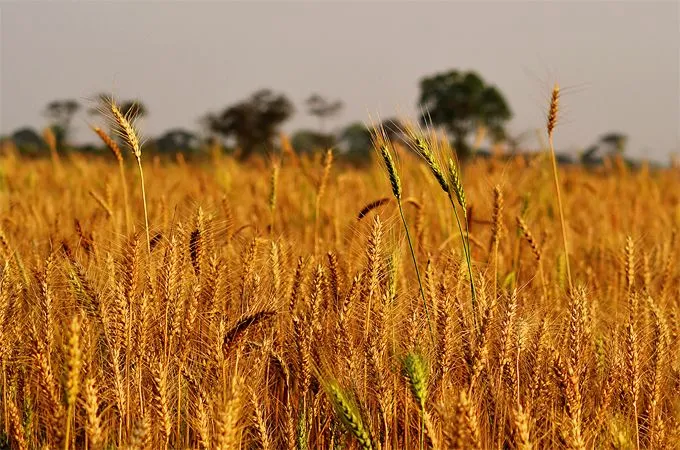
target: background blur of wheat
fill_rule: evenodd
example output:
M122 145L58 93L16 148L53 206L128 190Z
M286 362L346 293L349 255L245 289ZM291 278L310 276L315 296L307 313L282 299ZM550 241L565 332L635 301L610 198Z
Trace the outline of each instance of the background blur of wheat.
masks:
M8 154L0 160L0 359L2 367L0 433L11 448L439 448L676 448L680 437L680 287L676 230L680 223L680 173L673 169L631 171L615 158L598 171L570 167L560 172L574 288L570 292L549 159L544 155L470 162L461 174L467 200L472 268L479 320L473 320L468 272L451 206L424 162L403 150L397 152L405 218L409 224L432 328L430 333L401 219L383 168L378 164L362 169L346 167L326 154L298 157L286 152L279 160L254 159L247 164L216 154L209 165L144 159L150 240L146 237L143 206L134 156L125 151L126 166L119 171L114 159L76 156L29 162Z

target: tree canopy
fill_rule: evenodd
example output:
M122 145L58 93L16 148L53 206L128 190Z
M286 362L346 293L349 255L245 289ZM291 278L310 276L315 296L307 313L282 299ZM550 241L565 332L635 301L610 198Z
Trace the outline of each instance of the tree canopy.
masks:
M511 110L501 92L494 86L488 84L475 72L460 72L456 70L451 70L423 78L420 83L420 91L419 104L423 111L420 119L423 124L431 124L443 127L450 135L456 149L462 157L468 157L472 150L467 142L467 137L480 126L485 127L493 139L498 140L502 139L505 134L504 124L512 117Z
M80 108L80 104L76 101L71 99L57 100L48 103L43 114L50 120L50 126L55 136L58 148L63 148L69 139L71 132L71 124L74 116Z
M220 114L209 114L205 117L205 121L211 131L227 139L234 138L244 158L249 156L256 150L260 150L271 144L273 139L277 134L280 125L293 115L294 107L290 100L283 94L277 94L267 88L256 92L246 99L224 109Z
M329 118L338 114L343 106L343 102L339 100L330 101L318 94L312 94L305 102L307 106L309 114L319 119L319 133L325 133L325 121Z
M620 153L621 154L625 153L628 137L626 134L619 132L610 132L600 137L600 143L610 148L610 152Z

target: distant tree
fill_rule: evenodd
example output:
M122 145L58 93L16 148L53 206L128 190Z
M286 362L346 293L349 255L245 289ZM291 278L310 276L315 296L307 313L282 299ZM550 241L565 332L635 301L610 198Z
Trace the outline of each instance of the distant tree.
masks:
M377 129L382 129L390 140L394 141L398 141L404 138L403 134L404 126L397 118L389 118L369 127L360 122L355 122L348 125L339 133L339 142L343 150L347 152L360 152L364 153L369 152L373 149L372 138L372 134Z
M575 163L575 162L574 158L570 155L565 153L558 153L556 156L556 160L559 165L570 165Z
M624 154L626 150L626 146L628 137L624 134L619 132L610 132L601 136L597 142L589 147L580 154L579 159L582 164L589 166L593 166L602 164L604 158L608 155Z
M356 154L367 153L371 150L372 146L370 130L361 122L354 122L344 128L339 135L339 142L343 151L347 153Z
M609 153L617 153L621 154L625 153L628 138L625 134L617 132L611 132L606 134L601 137L599 142L605 146L609 147Z
M356 162L363 162L369 160L373 150L373 133L378 129L382 129L392 142L399 142L404 140L403 134L404 126L397 118L389 118L370 126L360 122L353 122L341 130L338 136L338 145L340 150Z
M319 133L325 133L325 120L339 113L343 106L343 104L341 100L330 101L317 94L312 94L305 102L307 106L309 114L318 118L319 120Z
M65 100L58 100L50 102L46 107L45 111L45 115L49 120L57 141L58 148L63 148L70 136L71 132L71 124L74 116L80 108L80 104L76 101L71 99Z
M326 134L311 130L303 129L295 132L291 138L291 144L296 151L302 153L307 153L321 150L325 150L334 146L336 142L335 136L331 134Z
M209 114L203 119L211 131L227 139L234 138L237 145L242 151L242 157L246 158L259 149L263 149L272 144L272 139L277 135L279 126L294 114L294 107L284 94L276 94L270 90L264 89L254 93L247 99L225 109L219 114Z
M48 146L43 135L39 132L29 127L23 127L14 131L9 137L15 147L21 154L35 156L44 156L49 154L48 150Z
M579 155L579 162L586 166L593 166L601 164L602 158L598 155L598 151L600 147L597 145L593 145L583 150Z
M36 152L45 148L46 148L46 144L40 134L31 128L27 127L23 127L13 132L10 137L16 146L23 151Z
M459 155L463 158L470 156L472 150L467 142L467 138L480 125L484 126L492 138L499 140L505 135L504 124L513 115L504 97L496 87L486 84L482 78L474 72L461 72L453 70L448 72L440 73L422 79L420 83L420 93L419 104L423 111L421 118L421 123L442 126L449 134Z
M167 131L155 141L158 152L168 152L187 151L192 152L197 150L200 145L200 139L192 132L180 128L176 128Z

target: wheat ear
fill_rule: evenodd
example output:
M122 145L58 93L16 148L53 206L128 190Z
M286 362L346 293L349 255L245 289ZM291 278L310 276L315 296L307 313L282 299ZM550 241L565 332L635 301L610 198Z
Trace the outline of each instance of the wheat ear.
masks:
M568 244L562 199L558 175L556 156L553 143L553 135L557 120L559 108L559 103L560 91L559 84L555 83L552 93L547 122L547 130L551 155L554 182L555 186L558 204L565 257L567 277L569 285L569 289L573 291L573 286L569 261Z
M374 447L370 433L364 425L361 417L356 406L354 405L336 382L330 382L327 388L331 402L340 420L347 429L355 438L363 450L372 450Z
M404 371L409 383L413 396L419 407L421 416L420 439L420 448L423 449L424 445L425 417L425 404L427 397L427 367L424 358L418 353L412 352L407 354L403 361Z
M140 179L144 210L148 254L151 255L151 249L149 229L148 214L143 170L141 160L142 153L140 141L137 133L132 123L129 118L123 115L113 99L110 100L110 105L111 112L119 128L119 133L131 149L137 161L140 175Z
M82 365L82 352L80 340L81 326L81 319L77 314L71 321L68 341L65 349L67 356L67 368L66 391L68 409L66 417L64 447L67 450L70 446L70 441L71 421L75 419L75 405L80 386L80 372Z
M436 345L428 307L424 292L420 274L407 222L403 211L401 182L396 168L384 130L377 130L374 135L374 143L382 158L387 168L388 175L394 196L397 202L400 214L405 230L410 251L418 282L420 294L423 302L433 347Z
M11 425L11 435L13 439L17 449L22 450L28 449L28 447L22 424L22 420L21 413L13 401L9 401L6 405L8 410L9 421Z

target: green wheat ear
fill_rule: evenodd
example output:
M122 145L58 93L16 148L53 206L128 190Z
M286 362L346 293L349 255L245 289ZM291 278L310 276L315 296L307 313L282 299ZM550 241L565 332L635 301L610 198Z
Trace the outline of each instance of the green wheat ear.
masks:
M407 124L405 131L417 153L421 155L430 169L433 175L445 193L449 193L450 187L432 148L436 144L431 144L418 130L417 132L413 125Z
M389 149L386 143L383 143L379 149L382 157L386 165L390 182L392 188L393 194L397 200L401 200L402 194L401 182L395 166L393 158Z
M449 159L449 174L453 188L453 190L457 200L463 211L464 216L467 217L466 199L464 190L458 169L455 163L452 159Z
M404 372L408 380L413 395L421 410L424 410L427 396L427 384L428 372L427 365L423 356L418 353L411 352L406 355L403 361Z
M414 398L419 406L421 417L420 444L420 449L424 449L424 431L426 416L425 405L427 397L427 388L428 368L424 357L419 353L411 351L407 354L403 360L403 368Z
M307 417L306 412L306 408L302 405L299 417L297 423L296 430L297 448L301 450L306 450L308 447Z
M345 427L355 438L363 450L372 450L374 447L369 431L364 425L357 407L350 399L348 395L344 392L337 382L332 381L327 384L328 394L337 416Z
M373 141L375 149L379 152L386 166L393 194L397 202L400 214L404 227L419 287L420 294L423 302L432 343L435 347L434 335L427 302L423 289L420 273L417 263L413 246L407 222L403 211L401 182L390 150L390 142L383 129L376 129L373 133Z

